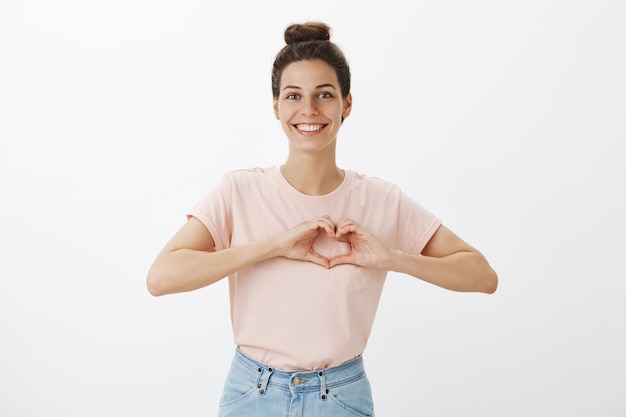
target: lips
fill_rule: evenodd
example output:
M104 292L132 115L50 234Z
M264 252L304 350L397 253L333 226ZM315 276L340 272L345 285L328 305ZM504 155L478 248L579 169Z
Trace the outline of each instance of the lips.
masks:
M312 133L317 132L321 130L326 126L328 125L324 124L296 124L295 126L300 132L307 133Z

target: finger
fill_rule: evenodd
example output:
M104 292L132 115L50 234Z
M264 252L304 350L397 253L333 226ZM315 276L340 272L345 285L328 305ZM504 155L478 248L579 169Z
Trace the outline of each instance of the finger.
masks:
M353 220L354 219L348 218L343 218L341 221L337 222L336 226L337 228L344 227L348 225L353 225L358 226L358 223Z
M318 223L317 222L318 228L319 228L325 229L324 230L329 236L333 236L335 232L336 228L330 217L329 218L328 214L317 219Z
M347 254L343 255L339 255L334 257L330 259L329 263L330 267L331 268L338 265L345 264L354 264L354 257L350 254Z
M335 234L337 238L341 236L356 232L357 230L357 225L351 222L349 223L345 223L337 227Z
M330 260L313 251L312 251L307 254L306 259L308 261L322 266L326 268L330 268Z

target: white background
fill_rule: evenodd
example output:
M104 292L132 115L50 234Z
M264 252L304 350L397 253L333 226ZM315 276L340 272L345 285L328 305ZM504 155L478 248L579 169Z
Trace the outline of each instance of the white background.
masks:
M390 274L365 357L379 416L626 416L626 318L624 256L624 141L626 137L626 2L612 1L325 1L57 0L2 0L0 11L0 416L215 416L224 377L233 353L225 280L197 292L152 298L145 289L145 274L158 251L185 220L184 214L229 169L280 164L286 157L287 142L271 111L270 68L287 24L309 20L325 20L333 29L333 40L343 49L352 66L354 109L339 135L338 162L343 167L392 180L487 256L501 280L495 295L452 293L403 275Z

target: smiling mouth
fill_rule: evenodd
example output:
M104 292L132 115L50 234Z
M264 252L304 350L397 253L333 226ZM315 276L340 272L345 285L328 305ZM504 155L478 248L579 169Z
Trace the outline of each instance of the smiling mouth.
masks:
M295 126L299 131L304 132L310 133L319 131L326 127L326 124L296 124Z

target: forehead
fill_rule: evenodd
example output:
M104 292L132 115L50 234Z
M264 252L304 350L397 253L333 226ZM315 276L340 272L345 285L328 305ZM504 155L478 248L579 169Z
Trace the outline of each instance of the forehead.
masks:
M299 61L289 64L283 71L281 78L281 89L287 86L293 86L301 88L313 88L316 86L324 84L331 84L338 89L339 85L337 75L333 67L320 60L307 60L303 61Z

